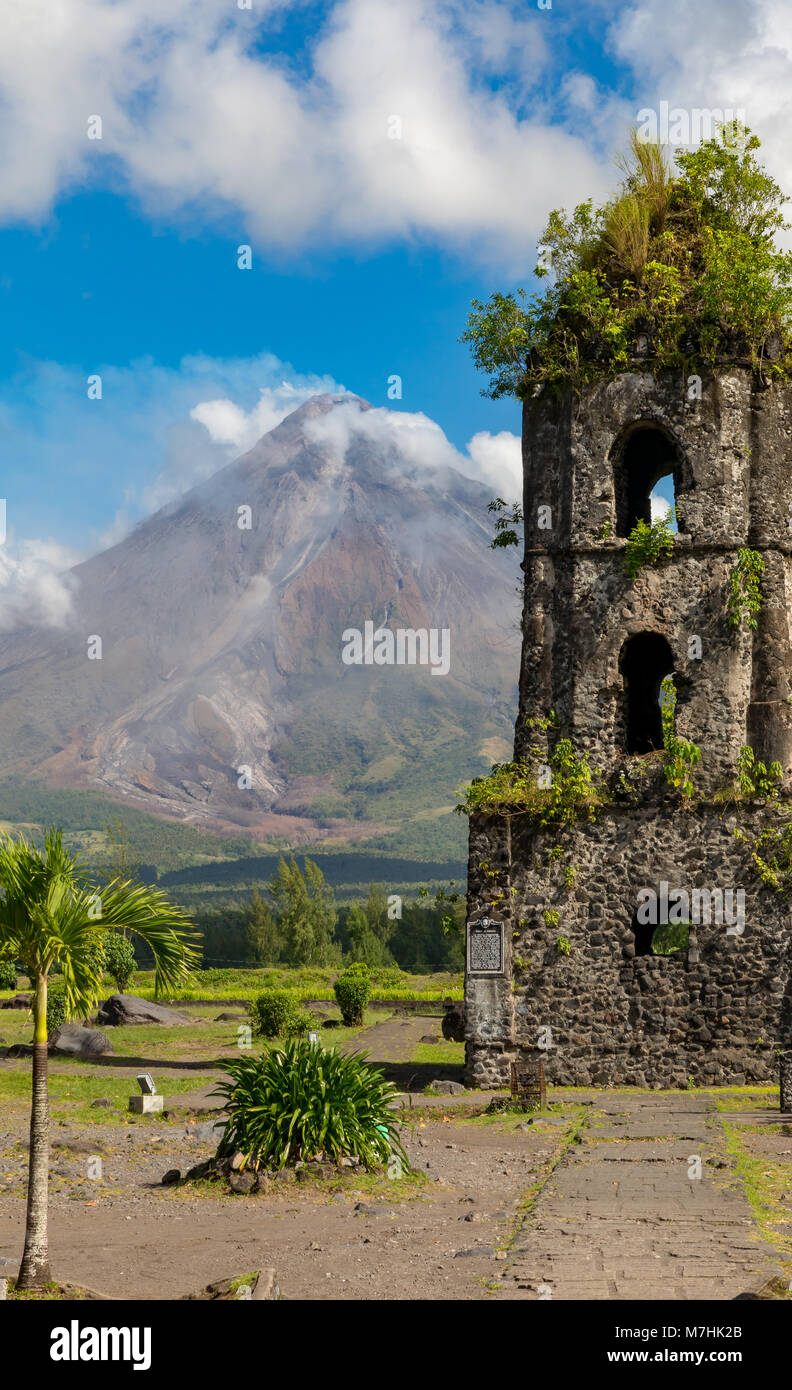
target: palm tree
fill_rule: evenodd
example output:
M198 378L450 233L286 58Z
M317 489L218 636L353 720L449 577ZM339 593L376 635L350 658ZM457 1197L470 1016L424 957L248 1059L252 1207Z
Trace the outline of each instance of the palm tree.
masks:
M47 1065L47 994L49 973L56 964L62 972L67 1017L81 1016L95 1006L102 984L101 952L96 952L103 933L122 927L142 937L154 955L157 988L180 984L198 958L195 932L188 914L169 902L164 892L118 878L99 888L80 859L63 848L61 832L53 828L46 832L43 852L23 839L0 834L0 957L19 961L35 983L33 1010L34 1028L28 1193L25 1244L17 1288L38 1289L50 1280L47 1221L49 1148L49 1118Z

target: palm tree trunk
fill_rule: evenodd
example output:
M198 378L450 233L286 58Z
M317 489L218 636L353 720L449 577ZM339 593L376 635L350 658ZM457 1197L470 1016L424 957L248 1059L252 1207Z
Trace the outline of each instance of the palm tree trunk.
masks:
M47 1029L47 976L40 973L37 977L34 1005L34 1031L28 1191L25 1246L16 1287L25 1289L39 1288L50 1280L48 1244L48 1197L49 1129Z

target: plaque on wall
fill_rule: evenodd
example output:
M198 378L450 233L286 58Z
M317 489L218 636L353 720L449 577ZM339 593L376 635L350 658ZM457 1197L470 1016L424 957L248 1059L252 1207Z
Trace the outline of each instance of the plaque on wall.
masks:
M467 943L467 963L468 973L494 975L503 973L504 965L503 932L503 922L486 916L472 919L468 922Z

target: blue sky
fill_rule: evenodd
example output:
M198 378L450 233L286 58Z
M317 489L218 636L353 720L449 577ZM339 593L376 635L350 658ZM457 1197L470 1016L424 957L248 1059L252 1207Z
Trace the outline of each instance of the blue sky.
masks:
M554 0L550 8L497 0L348 0L311 4L253 0L250 12L224 0L74 0L55 14L44 0L9 0L0 23L0 149L4 170L0 199L0 463L12 544L42 542L85 553L119 535L155 505L221 464L313 390L341 385L384 408L424 414L442 430L467 470L493 484L521 420L517 403L484 400L466 348L458 342L472 298L530 282L538 235L550 208L605 193L616 177L611 161L641 106L661 100L747 105L755 127L768 126L789 98L788 22L781 4L668 4L663 12L641 2L616 9L600 0ZM243 428L216 431L210 401L249 417ZM104 377L101 402L86 399L86 378L96 371ZM254 248L251 271L236 268L239 244ZM400 402L385 394L392 373L404 381ZM87 140L87 121L102 116L102 140ZM501 490L514 491L514 449Z

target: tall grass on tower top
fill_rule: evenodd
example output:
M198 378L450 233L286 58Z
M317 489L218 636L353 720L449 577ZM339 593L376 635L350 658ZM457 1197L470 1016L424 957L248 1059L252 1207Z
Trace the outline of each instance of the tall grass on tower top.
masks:
M294 1040L277 1050L230 1063L226 1068L232 1080L219 1083L216 1094L224 1097L229 1119L218 1150L218 1158L241 1151L247 1168L277 1168L322 1156L337 1161L343 1157L357 1157L366 1168L378 1167L398 1155L403 1172L409 1167L399 1136L399 1124L391 1107L398 1093L380 1071L365 1064L365 1054L340 1055L335 1049L326 1050L306 1040Z

